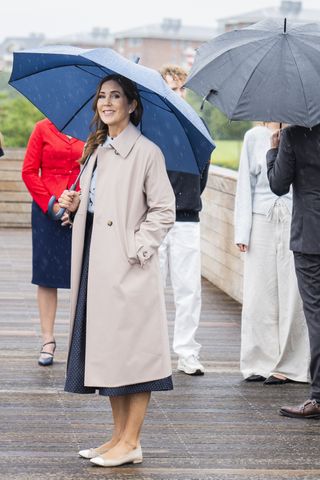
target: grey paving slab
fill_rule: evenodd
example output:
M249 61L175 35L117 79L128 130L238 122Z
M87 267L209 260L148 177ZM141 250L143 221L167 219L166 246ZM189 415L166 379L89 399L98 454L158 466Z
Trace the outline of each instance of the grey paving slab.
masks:
M252 480L320 479L319 431L320 423L316 421L304 421L280 417L277 412L280 405L290 402L303 401L308 395L308 387L304 385L285 385L280 387L244 384L239 373L240 305L203 279L203 306L198 338L203 345L202 358L207 370L205 377L190 377L176 371L176 357L172 355L175 390L171 392L153 394L143 433L144 463L139 466L127 466L116 469L100 469L77 457L78 449L97 445L105 439L111 430L111 414L107 399L94 395L86 396L68 394L63 391L68 333L69 291L60 291L56 328L57 350L53 367L43 369L37 365L37 356L41 342L37 308L35 287L30 284L31 270L31 231L3 229L0 233L0 479L17 480L73 479L152 480ZM172 292L168 288L166 295L169 329L172 338L174 311Z

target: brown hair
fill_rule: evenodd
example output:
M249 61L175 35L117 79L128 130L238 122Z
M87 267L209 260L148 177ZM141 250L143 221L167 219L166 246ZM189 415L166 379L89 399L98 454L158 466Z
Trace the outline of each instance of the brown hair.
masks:
M136 109L130 114L130 121L136 126L140 123L143 112L143 108L140 96L136 84L128 78L118 74L112 74L103 78L98 85L93 101L92 108L95 113L90 126L92 131L88 137L80 163L83 164L88 156L91 155L98 146L104 143L108 134L108 126L101 121L97 109L97 104L101 88L104 82L115 80L121 87L130 105L135 99L137 103Z
M165 76L170 75L175 81L178 80L182 82L186 82L185 81L188 75L186 70L182 67L178 65L172 64L166 64L161 67L159 71L164 80L166 80Z

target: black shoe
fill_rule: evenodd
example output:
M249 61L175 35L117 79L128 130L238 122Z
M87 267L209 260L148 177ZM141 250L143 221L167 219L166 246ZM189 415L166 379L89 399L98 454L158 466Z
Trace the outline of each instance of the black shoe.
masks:
M271 375L264 381L264 385L280 385L290 383L296 383L296 382L288 378L282 379L283 378L278 378L272 375Z
M256 374L252 375L244 379L244 381L249 382L263 382L267 379L266 378L260 375L254 375Z

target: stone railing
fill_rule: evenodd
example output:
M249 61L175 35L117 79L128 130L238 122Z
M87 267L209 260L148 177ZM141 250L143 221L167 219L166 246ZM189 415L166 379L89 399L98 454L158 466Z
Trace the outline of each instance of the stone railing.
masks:
M233 220L234 206L234 202L237 178L237 172L227 169L211 165L207 186L202 196L203 205L203 209L201 213L201 240L202 262L202 275L226 293L238 301L242 302L242 281L243 261L237 248L234 244Z
M203 203L203 210L201 214L202 275L236 300L241 301L242 295L242 261L238 251L233 242L233 216L234 200L237 177L237 172L219 167L211 166L208 181L207 187L202 197ZM30 227L31 198L21 179L21 169L24 153L24 149L6 149L6 155L0 158L0 227Z
M5 156L0 157L0 227L30 227L31 198L21 178L21 169L24 156L24 149L13 149L5 148Z

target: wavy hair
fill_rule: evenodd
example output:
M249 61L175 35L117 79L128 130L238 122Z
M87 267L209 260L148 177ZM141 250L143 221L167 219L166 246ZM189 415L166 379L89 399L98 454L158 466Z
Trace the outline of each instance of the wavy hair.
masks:
M103 78L98 85L93 101L92 108L94 112L94 116L91 122L90 127L92 131L87 140L82 157L79 162L83 164L88 156L92 154L97 147L105 142L108 134L108 126L101 121L97 108L97 104L101 88L104 83L112 80L118 83L122 89L130 105L135 99L137 103L136 109L130 114L130 121L136 126L140 123L143 112L143 108L140 96L136 84L128 78L118 74L112 74Z
M187 71L182 67L178 65L174 64L163 64L159 71L159 72L165 81L166 80L166 76L169 75L176 81L182 81L184 84L188 75Z

